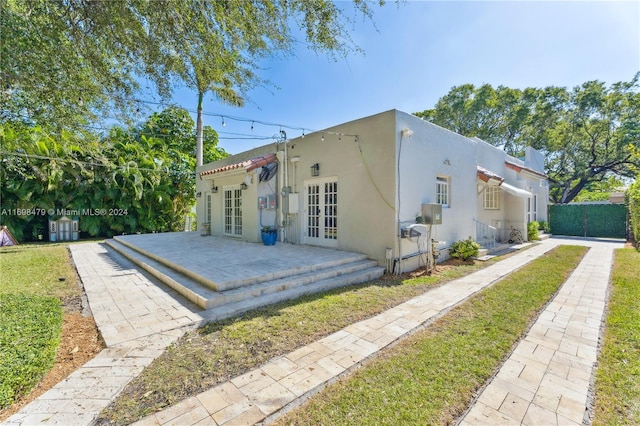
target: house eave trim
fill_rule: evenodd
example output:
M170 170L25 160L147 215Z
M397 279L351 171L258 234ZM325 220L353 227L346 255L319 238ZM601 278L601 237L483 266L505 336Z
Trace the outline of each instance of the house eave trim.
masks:
M544 174L524 166L519 165L505 160L506 167L524 175L528 177L539 179L548 179L548 177Z
M275 153L271 153L266 155L257 157L244 161L219 167L214 169L204 171L199 174L200 179L210 179L214 176L230 176L232 175L246 173L268 164L275 162L277 158Z
M477 166L477 176L479 180L490 186L499 186L504 180L504 178L493 172L489 170L479 166Z

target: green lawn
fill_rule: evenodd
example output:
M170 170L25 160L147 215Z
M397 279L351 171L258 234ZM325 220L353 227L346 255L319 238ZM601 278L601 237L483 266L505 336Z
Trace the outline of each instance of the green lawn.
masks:
M596 392L593 425L640 425L640 252L630 249L616 250L610 297L607 313L603 347L599 357L595 386Z
M60 338L63 317L62 302L64 298L80 295L80 290L76 284L76 273L70 261L67 246L63 244L51 245L23 245L0 248L0 343L0 410L6 408L19 398L28 393L42 378L53 365Z
M476 392L502 363L516 342L577 265L587 249L583 247L561 246L525 266L451 311L424 331L415 334L347 378L330 386L307 403L279 420L280 424L310 425L415 424L449 424L464 411Z

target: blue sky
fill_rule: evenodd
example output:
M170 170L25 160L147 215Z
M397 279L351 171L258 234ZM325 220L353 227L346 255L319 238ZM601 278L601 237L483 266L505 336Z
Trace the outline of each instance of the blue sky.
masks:
M610 84L619 81L629 81L640 68L640 0L623 2L520 2L516 1L468 2L409 1L398 5L392 2L380 8L375 5L374 24L359 19L351 34L354 42L364 50L364 54L354 53L346 59L335 62L301 47L292 57L265 63L261 76L270 80L277 88L258 88L249 93L249 100L244 108L225 107L209 95L205 97L204 112L226 115L224 128L220 117L205 116L205 123L220 132L220 146L233 154L270 142L270 140L241 140L235 134L270 137L279 131L278 127L255 124L251 132L251 122L236 122L231 117L283 124L308 129L306 133L394 108L410 113L430 108L454 86L466 83L500 85L516 88L555 86L573 87L590 80L600 80ZM172 99L175 103L189 110L196 109L196 94L180 88ZM299 136L302 131L284 128L290 138Z

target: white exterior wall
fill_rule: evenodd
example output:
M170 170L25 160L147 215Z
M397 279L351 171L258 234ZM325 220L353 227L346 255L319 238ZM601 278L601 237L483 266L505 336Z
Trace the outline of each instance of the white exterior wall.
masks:
M248 175L251 179L247 189L242 191L242 235L236 237L251 242L260 242L260 218L257 203L258 196L271 194L271 188L277 188L277 176L267 183L258 183L259 168L248 173L243 169L237 169L200 177L201 172L244 161L259 156L275 152L276 144L269 144L240 154L234 155L218 161L201 166L196 169L196 193L200 193L200 197L197 197L196 211L198 228L199 233L202 229L202 224L209 221L206 212L207 195L212 196L211 234L215 236L224 236L224 191L225 187L242 185ZM275 211L271 210L263 214L262 220L264 225L271 225L275 215ZM218 187L218 193L212 193L212 186Z
M445 177L449 184L449 205L442 209L442 225L433 225L431 238L446 242L438 247L446 255L451 242L475 236L475 218L493 226L500 222L503 231L512 226L526 230L525 199L502 192L500 211L483 210L482 182L477 177L477 165L497 173L512 185L539 193L538 219L543 208L546 219L546 188L528 181L522 174L506 168L505 160L525 164L481 140L467 138L403 112L391 110L287 141L285 154L284 144L271 144L198 168L198 173L278 151L279 174L268 183L258 183L255 175L248 189L243 191L243 240L260 242L260 226L278 224L280 241L298 244L317 244L363 253L384 265L386 249L392 249L393 259L414 255L419 249L417 242L399 238L399 228L414 224L423 204L436 202L436 177ZM321 241L307 237L307 203L306 185L310 183L336 181L338 190L337 239ZM202 193L197 205L198 225L206 220L206 197L214 183L220 189L213 196L213 217L211 227L213 235L223 235L223 188L227 185L239 185L248 174L243 170L235 170L197 178L197 191ZM264 210L261 219L257 205L257 197L275 193L278 198L278 210ZM403 262L402 271L418 268L420 258L416 256ZM539 153L528 150L528 161L534 164L540 163ZM297 200L298 210L288 214L289 198ZM319 177L311 176L311 166L317 163L320 168ZM283 189L288 187L292 193L288 197Z
M403 227L415 223L416 215L420 214L422 203L436 203L436 177L445 177L449 183L449 206L442 209L442 225L432 225L432 238L446 242L438 248L446 249L452 242L474 236L475 230L473 219L476 215L476 143L472 140L406 113L397 112L397 133L396 137L400 159L400 222ZM417 252L417 243L402 238L401 253L402 257ZM410 270L418 266L418 259L406 260L403 269ZM401 132L405 127L414 132L410 138L403 137Z
M328 245L340 249L361 252L384 264L386 248L393 248L395 237L394 215L395 197L394 110L347 123L289 141L287 153L289 160L288 171L290 188L298 199L299 213L284 217L289 224L286 230L290 242L306 244L310 242L306 235L306 206L305 183L335 179L338 185L338 209L337 213L338 233L337 241L325 241ZM311 165L319 163L320 169L318 177L311 177ZM290 162L292 158L298 159L295 163Z

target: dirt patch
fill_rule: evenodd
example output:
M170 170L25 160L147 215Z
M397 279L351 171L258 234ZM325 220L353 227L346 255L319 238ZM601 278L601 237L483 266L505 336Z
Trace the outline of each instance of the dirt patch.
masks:
M53 368L48 372L40 383L27 395L5 410L0 412L0 421L4 421L23 407L63 380L69 375L97 355L105 346L92 316L83 315L82 297L78 296L63 300L64 316L60 343Z
M455 258L451 258L436 265L435 269L428 271L426 267L422 267L410 272L406 272L399 275L393 274L392 273L386 274L378 279L382 281L394 281L410 279L426 276L438 275L457 266L468 265L473 265L481 262L474 260L469 260L465 261Z

